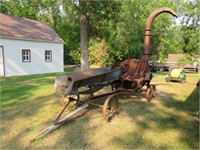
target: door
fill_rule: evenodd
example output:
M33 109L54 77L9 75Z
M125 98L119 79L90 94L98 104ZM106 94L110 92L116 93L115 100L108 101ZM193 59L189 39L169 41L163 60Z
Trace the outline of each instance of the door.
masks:
M4 65L4 51L3 46L0 46L0 76L5 76Z

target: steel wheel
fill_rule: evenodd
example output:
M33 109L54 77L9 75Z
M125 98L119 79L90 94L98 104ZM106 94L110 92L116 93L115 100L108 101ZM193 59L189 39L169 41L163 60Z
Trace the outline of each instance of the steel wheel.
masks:
M111 95L108 97L107 98L105 102L104 101L103 112L103 116L105 120L109 122L117 115L118 115L119 102L114 93L113 95Z
M170 77L167 77L165 78L166 82L170 82Z
M156 93L156 89L155 85L149 85L151 86L147 89L146 96L146 97L149 102L154 98Z

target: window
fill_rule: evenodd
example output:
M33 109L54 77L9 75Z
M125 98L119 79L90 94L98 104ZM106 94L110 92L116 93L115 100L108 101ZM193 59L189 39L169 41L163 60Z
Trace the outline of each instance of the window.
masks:
M28 50L23 49L22 52L22 62L31 62L31 52L32 51Z
M47 62L51 62L52 60L52 51L48 50L45 50L45 61Z

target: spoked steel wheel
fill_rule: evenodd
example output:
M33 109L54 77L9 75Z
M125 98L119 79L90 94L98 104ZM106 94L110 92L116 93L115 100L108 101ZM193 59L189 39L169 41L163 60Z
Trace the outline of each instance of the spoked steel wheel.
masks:
M104 104L103 109L103 116L105 120L109 122L117 115L118 115L119 102L115 95L117 94L113 94L113 95L108 96Z
M146 96L146 97L149 102L154 98L156 93L156 89L155 85L149 85L151 86L147 89Z

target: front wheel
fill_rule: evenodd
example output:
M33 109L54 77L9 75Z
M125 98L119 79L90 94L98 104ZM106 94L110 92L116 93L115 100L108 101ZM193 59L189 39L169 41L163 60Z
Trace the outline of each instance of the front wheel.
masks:
M105 102L104 101L103 110L103 116L105 120L109 122L117 115L118 115L119 103L119 102L116 96L115 95L114 93L113 95L111 95L108 97L107 98Z

